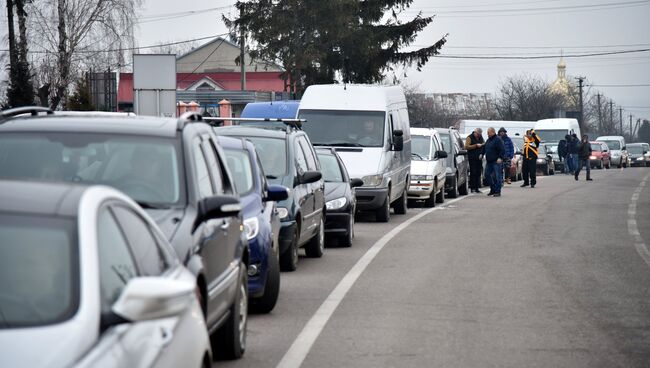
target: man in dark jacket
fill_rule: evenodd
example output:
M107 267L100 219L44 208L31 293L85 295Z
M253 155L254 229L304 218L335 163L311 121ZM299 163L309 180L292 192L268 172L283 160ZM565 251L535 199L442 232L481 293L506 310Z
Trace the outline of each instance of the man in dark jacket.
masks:
M580 142L575 133L574 133L568 137L571 139L567 141L567 148L569 156L567 160L570 164L570 171L573 175L577 169L579 157L578 159L578 150Z
M533 189L536 184L536 161L538 157L538 150L540 142L539 138L533 130L527 130L524 139L524 148L522 153L523 159L522 173L524 181L521 187L527 187L529 184Z
M576 181L579 179L579 174L583 165L586 166L586 181L593 181L590 177L590 157L592 153L591 145L587 135L583 135L582 140L578 147L579 164L576 168L574 177Z
M470 186L471 192L479 193L479 190L481 182L482 160L483 148L484 140L482 136L482 128L476 128L474 132L467 137L465 147L468 153L467 153L470 169Z
M507 130L503 127L501 127L498 132L498 136L502 139L505 150L504 158L502 166L503 168L503 174L505 178L505 184L511 184L510 172L511 162L514 156L514 145L512 141L507 134Z
M567 160L566 161L567 153L567 140L568 134L566 137L558 142L557 152L560 163L564 162L563 169L563 173L568 173Z
M491 127L487 129L488 139L485 144L484 150L486 161L486 168L485 175L491 188L488 194L490 196L498 197L501 195L502 171L501 165L505 157L505 149L503 141L497 136L494 128Z

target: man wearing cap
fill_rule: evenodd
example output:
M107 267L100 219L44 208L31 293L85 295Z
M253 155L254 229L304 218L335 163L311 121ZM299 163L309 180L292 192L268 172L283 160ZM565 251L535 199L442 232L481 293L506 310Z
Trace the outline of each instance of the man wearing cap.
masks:
M507 130L503 127L501 127L498 132L499 136L503 142L505 150L504 159L502 166L503 168L503 174L505 178L505 184L511 184L510 172L511 162L514 156L514 145L512 141L507 134Z

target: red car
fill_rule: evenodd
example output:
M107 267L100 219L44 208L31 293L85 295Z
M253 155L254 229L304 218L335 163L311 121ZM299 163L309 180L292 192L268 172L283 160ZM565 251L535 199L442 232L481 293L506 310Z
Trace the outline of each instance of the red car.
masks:
M609 169L611 164L610 161L610 156L609 149L606 143L598 141L591 141L592 154L590 157L590 164L592 168L596 168L601 169L605 168Z

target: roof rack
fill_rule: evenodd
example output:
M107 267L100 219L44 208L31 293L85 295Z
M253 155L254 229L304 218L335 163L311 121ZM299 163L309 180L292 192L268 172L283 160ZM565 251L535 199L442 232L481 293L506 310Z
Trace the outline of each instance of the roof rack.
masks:
M214 122L234 121L235 122L246 122L269 123L285 123L287 131L293 129L302 130L302 124L307 121L304 119L293 119L271 118L241 118L219 117L204 117L203 120L209 123Z
M46 107L36 106L25 106L23 107L18 107L4 110L0 112L0 120L4 120L12 117L29 114L32 116L36 116L40 113L45 113L49 115L55 114L52 110Z
M202 121L204 120L202 115L201 115L197 112L193 111L189 111L184 113L178 118L177 123L177 131L181 131L187 123L198 122Z

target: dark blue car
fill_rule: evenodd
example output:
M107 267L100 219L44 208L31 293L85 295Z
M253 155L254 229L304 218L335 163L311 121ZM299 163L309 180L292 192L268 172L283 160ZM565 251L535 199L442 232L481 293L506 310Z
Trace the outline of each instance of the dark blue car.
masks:
M280 221L275 202L287 199L288 195L288 190L285 186L268 184L257 154L253 144L245 139L219 136L217 141L225 153L227 165L233 177L237 191L239 195L244 219L244 231L249 242L250 254L250 262L248 270L248 285L251 310L260 313L268 313L273 309L278 299L280 284L279 253L278 237L280 230Z

